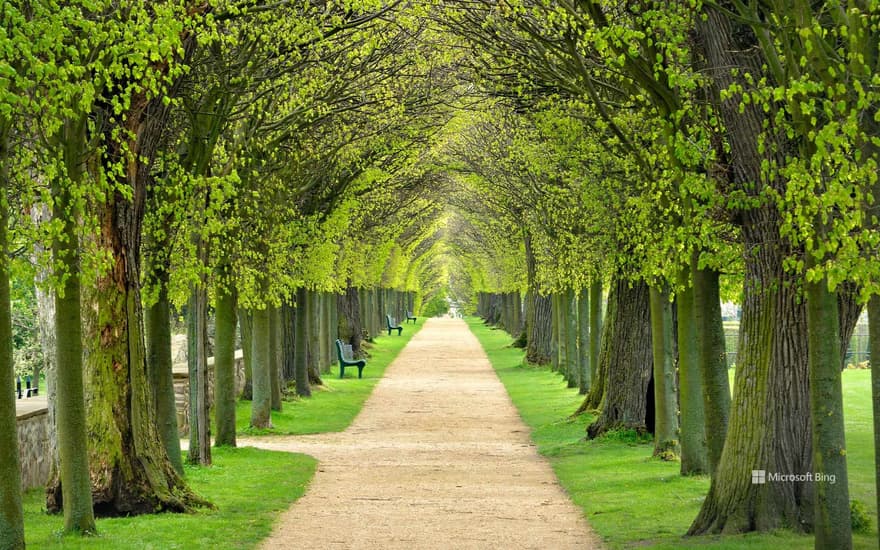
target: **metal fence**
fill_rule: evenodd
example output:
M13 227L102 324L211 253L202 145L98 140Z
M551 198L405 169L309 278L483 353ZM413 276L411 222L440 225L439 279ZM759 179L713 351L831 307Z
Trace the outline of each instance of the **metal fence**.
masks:
M845 363L856 366L870 359L868 331L868 324L859 322L855 328L849 345L845 355ZM737 349L739 331L739 323L735 321L724 321L725 343L728 368L736 367Z

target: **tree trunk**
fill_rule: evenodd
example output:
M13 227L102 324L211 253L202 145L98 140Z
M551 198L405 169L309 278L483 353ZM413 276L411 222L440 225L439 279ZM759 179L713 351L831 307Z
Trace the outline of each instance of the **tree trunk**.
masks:
M9 386L14 376L8 244L7 230L8 220L8 147L9 123L4 116L0 121L0 379L5 397L0 396L0 546L5 550L21 550L25 548L18 439L16 421L16 400Z
M554 372L560 372L562 361L562 354L559 345L561 328L560 317L559 293L553 293L550 297L552 321L552 327L550 351L551 359L551 367Z
M308 292L303 286L296 291L295 349L295 371L296 391L298 396L303 397L311 397L311 391L308 373L308 314L307 310Z
M269 365L271 410L276 411L282 411L282 394L281 373L282 369L281 362L282 358L281 343L280 310L277 306L269 306Z
M566 350L565 354L566 358L567 386L571 388L579 387L580 383L580 376L579 359L577 349L578 323L576 297L575 293L573 289L567 289L563 295L565 337L564 344Z
M330 318L329 303L330 293L320 292L317 296L319 308L319 318L320 322L318 335L319 353L319 372L324 374L331 373L329 356L330 332Z
M157 273L159 289L157 301L145 311L145 320L147 355L147 374L156 408L156 423L162 443L174 468L179 475L183 475L183 464L178 427L177 409L173 378L173 363L171 347L170 306L167 293L167 278Z
M578 337L577 347L578 353L579 383L579 394L586 395L590 388L592 381L592 374L590 356L590 312L589 289L581 288L577 301Z
M46 284L51 275L48 268L38 268L35 277L35 289L36 307L39 329L39 347L41 351L41 369L46 381L45 393L47 401L49 431L47 439L48 447L46 452L50 465L50 478L54 477L59 466L58 461L56 409L56 374L55 311L55 303L54 290ZM51 219L51 212L46 204L40 203L32 207L31 216L34 224L48 223ZM37 258L45 254L47 249L45 243L35 242L34 247L34 265L38 265ZM40 378L35 378L38 385Z
M842 394L838 300L836 294L829 291L827 277L818 281L805 283L809 347L810 397L812 428L813 462L817 476L829 476L823 479L814 479L815 493L815 549L833 548L844 550L852 548L852 541ZM814 262L812 256L808 255L807 266Z
M307 295L306 308L308 320L307 346L308 354L308 373L310 385L322 385L320 369L320 307L319 296L316 291L308 291Z
M295 357L295 349L296 345L295 334L295 309L289 300L285 300L282 304L280 313L281 317L282 358L282 369L284 384L285 388L290 381L294 381L296 376Z
M658 289L652 286L650 290L650 309L653 367L655 419L654 439L655 445L653 454L667 460L673 459L679 454L678 428L673 341L673 330L672 307L668 289Z
M194 288L188 304L187 332L189 384L189 408L190 414L188 463L193 464L209 465L211 461L210 446L210 420L208 394L207 359L207 290L203 288Z
M65 532L91 533L96 531L90 482L87 419L85 410L79 243L74 200L67 182L53 182L53 217L62 222L62 232L52 242L54 260L62 266L64 273L55 273L56 277L63 277L62 287L55 293L56 322L55 326L57 381L56 412L59 465L58 476L52 479L47 490L47 511L58 512L63 507ZM63 154L68 178L76 184L81 182L83 174L83 151L77 146L85 141L85 120L75 124L68 124L64 132Z
M243 308L239 308L237 317L241 336L241 341L243 356L244 370L245 380L241 398L245 400L252 400L253 396L253 378L252 374L253 356L253 316L252 311Z
M868 306L869 335L872 399L875 460L875 487L877 503L877 513L878 525L880 525L880 295L873 295L870 300Z
M267 305L262 308L253 310L253 332L252 339L253 343L252 358L253 395L250 426L257 428L271 428L271 367L270 363L271 357L270 312Z
M235 367L235 349L236 301L233 293L222 287L217 287L216 292L216 328L214 364L214 406L216 425L215 445L236 447L236 400Z
M728 427L731 396L730 392L724 331L721 309L719 275L717 271L706 269L696 269L692 266L695 308L694 317L697 330L697 340L699 347L699 359L703 382L703 396L705 429L709 472L713 477L721 458Z
M694 292L687 274L688 270L684 269L679 274L679 292L676 300L678 312L678 341L681 430L681 475L701 475L709 472L705 431L702 374L699 362L700 350L697 338Z
M783 475L800 475L813 470L805 308L800 295L800 280L784 271L783 261L797 252L779 239L780 215L771 203L739 212L745 256L744 296L733 404L724 449L707 497L688 534L723 533L770 530L783 526L810 532L814 516L814 483L805 482L752 484L753 469ZM769 162L783 163L789 147L783 136L773 134L773 113L764 113L759 104L744 105L738 93L720 100L720 91L735 85L750 88L742 74L762 75L755 35L741 23L734 23L727 14L714 7L706 7L706 20L697 20L698 46L702 47L713 83L714 101L724 122L733 161L728 169L733 186L759 196L770 185L778 193L786 193L781 181L767 181L761 167ZM760 141L767 144L764 149L757 148Z
M353 357L358 358L362 357L361 343L363 330L362 323L360 301L360 294L357 289L352 287L349 282L345 292L341 295L337 296L337 301L339 314L338 331L339 339L344 342L349 343L352 347Z
M550 351L552 335L552 311L550 298L536 293L532 297L532 320L528 326L527 347L526 359L529 363L541 365L550 363Z
M633 282L631 287L627 280L619 278L609 299L608 334L608 343L603 346L603 353L600 357L600 363L608 361L605 388L605 397L601 416L587 428L588 437L593 438L615 429L634 429L640 432L649 431L654 427L646 425L647 395L653 367L651 348L649 293L647 285L644 281ZM613 299L617 302L612 308L609 301Z
M592 361L594 373L592 386L581 405L575 413L576 415L588 411L601 410L605 398L606 386L608 378L608 361L614 326L609 322L602 323L601 309L601 282L591 284L591 310L590 314L591 336L591 345L590 352L594 360ZM616 317L617 302L616 285L611 287L609 292L606 319L612 319Z

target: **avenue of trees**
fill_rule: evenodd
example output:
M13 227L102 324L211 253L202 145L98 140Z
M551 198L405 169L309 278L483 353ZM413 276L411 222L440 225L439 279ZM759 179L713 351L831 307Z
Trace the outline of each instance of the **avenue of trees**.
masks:
M210 465L210 436L220 445L235 445L234 334L241 334L253 427L269 427L288 383L305 397L332 360L330 343L338 335L360 352L361 337L379 333L386 313L398 316L427 302L440 312L445 292L511 333L532 363L549 364L585 396L580 411L597 411L589 438L622 428L654 433L656 456L680 462L682 475L710 474L712 486L688 535L791 529L815 534L816 548L851 547L840 373L846 344L861 311L868 308L874 357L880 357L878 118L880 11L874 1L766 2L722 1L357 0L308 2L229 0L194 3L177 0L35 0L0 4L4 48L0 66L0 379L13 379L10 280L34 284L55 436L47 509L63 512L67 532L94 533L95 516L180 511L211 505L189 489L183 474L171 379L171 317L185 314L190 378L190 462ZM10 549L24 546L14 400L0 399L0 538ZM720 303L726 295L743 307L733 392L729 386ZM834 474L838 483L751 484L753 468L787 474ZM215 318L213 418L207 404L208 319ZM879 364L873 366L875 407L880 401Z

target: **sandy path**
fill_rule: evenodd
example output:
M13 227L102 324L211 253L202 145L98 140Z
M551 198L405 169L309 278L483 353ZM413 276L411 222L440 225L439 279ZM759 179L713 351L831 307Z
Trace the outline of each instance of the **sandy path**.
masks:
M261 548L379 548L539 548L543 549L592 548L598 545L583 516L559 486L551 468L530 443L527 427L523 424L475 337L461 320L433 319L415 336L388 369L350 428L342 433L254 440L241 443L269 449L303 452L319 459L319 468L305 496L283 513L275 530Z

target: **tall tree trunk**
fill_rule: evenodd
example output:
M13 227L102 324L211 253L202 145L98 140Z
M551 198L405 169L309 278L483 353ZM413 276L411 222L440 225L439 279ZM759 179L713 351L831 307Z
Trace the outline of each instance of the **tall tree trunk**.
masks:
M602 379L598 374L600 349L602 330L602 281L596 276L590 286L590 337L589 352L593 384Z
M676 300L678 312L678 343L681 428L681 462L680 469L682 475L699 475L708 473L709 469L705 430L702 374L699 362L700 354L696 325L694 291L688 276L688 270L682 269L679 275L679 292Z
M869 335L872 399L874 438L875 464L875 488L877 504L877 513L878 525L880 525L880 295L875 295L870 298L868 306Z
M282 356L281 343L280 308L274 305L269 307L269 365L271 404L271 410L276 411L282 411L282 393L281 374L282 368L281 364Z
M0 121L0 379L5 397L0 396L0 545L5 550L23 550L25 546L21 489L21 484L15 398L8 384L14 378L8 244L7 230L8 218L8 189L9 121L4 116Z
M552 311L549 297L535 293L531 296L532 318L528 325L527 348L526 358L529 363L541 365L550 363L550 341L552 337Z
M337 301L339 314L339 321L337 324L339 338L344 342L349 343L352 347L353 356L356 358L362 358L361 346L362 332L362 324L360 300L360 292L349 283L345 292L337 297Z
M238 313L238 321L241 337L241 341L243 357L245 381L242 393L241 398L245 400L252 400L253 396L253 377L252 373L253 357L253 315L251 310L239 308Z
M183 463L179 436L176 400L173 379L173 363L171 345L170 304L167 292L167 277L163 277L161 273L156 273L159 287L157 301L145 310L145 323L147 354L147 376L151 387L156 410L156 423L162 443L174 468L179 474L183 476Z
M771 530L783 526L810 532L814 517L814 483L805 482L751 484L753 469L784 475L802 475L813 470L805 308L800 295L800 280L784 271L783 262L797 252L779 239L780 215L771 203L739 212L745 256L745 281L733 404L724 449L707 496L688 534ZM778 193L786 193L781 181L767 181L761 167L768 163L782 163L790 148L783 135L773 133L773 113L764 113L759 104L743 105L740 94L731 94L722 101L720 91L735 85L747 90L752 85L741 76L763 74L755 36L744 24L732 22L728 14L714 7L705 7L706 20L698 19L697 38L713 81L713 99L724 122L731 149L730 183L750 194L761 195L769 185ZM759 151L759 141L768 145ZM842 334L849 327L840 326Z
M319 296L316 291L308 291L306 306L308 321L307 325L308 329L307 339L308 343L308 369L309 383L312 385L321 385L322 383L319 363L320 361L320 307Z
M567 385L570 388L580 387L580 377L579 360L577 350L577 329L578 323L576 297L575 293L573 289L567 289L563 295L565 336L564 345L566 349L565 355L566 359Z
M297 395L301 397L311 397L311 390L308 373L308 314L307 310L308 292L303 286L296 291L295 348L295 378Z
M192 464L211 465L209 408L208 397L207 355L207 290L202 287L193 289L188 303L187 332L189 384L189 409L190 413L188 462Z
M295 349L296 345L295 334L295 309L289 300L286 299L282 304L280 313L281 317L282 359L282 369L284 384L285 388L290 381L294 381L296 376L295 371Z
M592 381L592 373L590 357L590 313L589 288L581 288L577 301L578 337L577 347L578 351L579 385L579 394L586 395L590 388Z
M53 182L53 217L62 222L62 231L52 242L54 261L61 265L64 272L55 274L63 278L62 286L55 294L56 323L55 328L57 376L56 414L59 461L58 477L51 480L47 493L47 511L58 512L63 504L65 532L91 533L96 530L90 481L87 422L84 391L83 347L81 310L79 241L77 229L77 215L68 182ZM83 174L83 151L77 146L85 141L85 120L73 124L68 124L64 132L63 154L68 178L77 185L81 182Z
M726 347L721 308L719 273L714 270L697 268L693 264L692 273L694 287L695 319L699 349L699 359L703 382L703 396L705 429L709 472L713 477L721 458L729 421L730 399L731 401L726 354Z
M841 372L840 337L837 295L829 290L827 277L818 281L805 283L809 340L810 397L812 429L813 462L816 474L828 477L815 480L815 517L814 524L816 549L834 548L844 550L852 548L852 536L850 516ZM815 261L808 254L807 266Z
M600 356L600 362L608 361L605 387L605 396L602 413L587 429L588 437L594 438L612 429L634 429L641 432L652 428L646 425L647 399L648 388L652 375L653 365L651 347L649 292L647 285L643 280L631 283L619 277L609 301L613 298L616 302L613 308L609 305L607 324L612 326L608 332L607 352Z
M329 305L330 293L322 292L317 294L320 314L320 328L318 341L319 345L320 368L320 372L326 374L331 372L330 365L330 310Z
M252 359L253 395L250 426L257 428L272 428L271 417L271 358L270 313L268 305L260 309L253 309Z
M674 354L673 345L673 321L672 308L668 288L658 289L652 286L650 290L650 309L653 367L655 419L654 442L654 455L667 459L673 458L679 454L677 404L676 399Z
M236 405L235 350L236 302L234 294L222 286L216 289L216 328L214 364L214 406L216 425L215 445L236 447Z
M561 353L559 348L560 334L561 329L560 316L559 293L550 294L551 314L552 323L551 328L551 338L550 347L551 367L554 372L559 372L561 363Z

